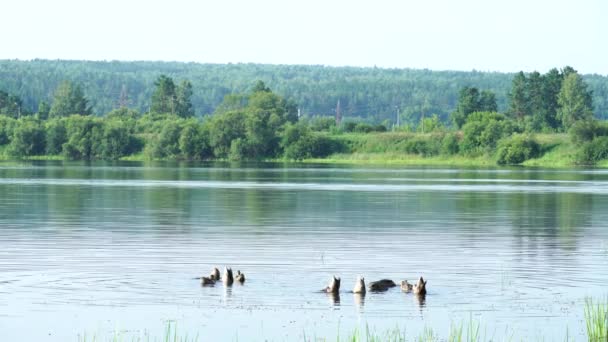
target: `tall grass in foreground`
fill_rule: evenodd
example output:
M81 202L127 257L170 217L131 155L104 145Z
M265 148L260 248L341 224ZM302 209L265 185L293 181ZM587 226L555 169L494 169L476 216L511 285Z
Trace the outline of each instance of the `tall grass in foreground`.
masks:
M497 339L482 337L480 332L482 331L480 322L472 318L450 327L449 335L447 339L440 337L432 328L425 328L419 336L406 336L406 330L398 327L380 332L371 329L367 326L363 329L357 328L349 334L343 337L339 334L333 339L310 337L315 336L313 331L310 335L306 330L301 338L304 342L328 342L332 341L341 342L403 342L407 341L428 342L442 341L455 342L478 342L492 340L512 341L512 337L507 334ZM193 336L181 336L175 323L170 322L166 324L164 335L160 337L151 336L147 331L135 336L130 334L115 331L112 336L100 338L96 334L90 335L84 334L78 336L78 342L104 342L108 341L115 342L194 342L206 340L197 334ZM608 342L608 300L594 300L588 297L585 301L584 314L588 342ZM565 341L571 341L568 331L565 337ZM238 337L232 340L239 341Z
M588 339L591 342L608 341L608 298L604 301L599 301L594 302L594 300L586 297L585 304L584 314Z
M148 332L144 332L138 336L128 335L119 331L114 331L112 336L105 338L99 338L94 334L89 336L85 333L78 336L78 342L106 342L104 341L112 342L199 342L199 335L197 334L190 338L187 333L185 336L178 335L177 324L169 322L165 327L165 331L162 337L153 337Z

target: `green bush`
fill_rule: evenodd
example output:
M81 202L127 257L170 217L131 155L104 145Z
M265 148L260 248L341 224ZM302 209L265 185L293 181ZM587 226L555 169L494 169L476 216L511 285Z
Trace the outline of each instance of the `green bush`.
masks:
M516 135L502 140L499 145L497 153L497 163L501 165L510 165L519 164L529 159L538 157L540 154L540 146L532 137L524 135Z
M285 129L282 136L280 145L284 152L284 157L293 160L300 160L308 158L313 158L324 157L333 153L337 153L343 150L342 146L335 140L330 139L324 135L313 133L306 124L299 123L294 125L288 124Z
M405 142L404 148L405 152L409 154L415 154L423 156L429 156L438 155L441 148L441 144L439 139L430 138L426 137L414 137Z
M372 125L365 123L359 123L354 127L353 131L357 133L369 133L374 131L374 127Z
M8 154L15 157L39 155L45 154L45 132L39 121L27 119L20 119L15 127L11 141L7 150Z
M509 136L513 133L517 131L517 127L512 120L508 120L504 115L492 112L476 112L469 115L467 121L463 127L463 138L461 144L461 151L468 153L490 153L496 148L498 141L505 137Z
M52 155L57 155L62 153L62 148L63 144L67 142L67 131L65 123L65 119L61 118L62 119L52 119L47 121L45 125L46 135L46 153Z
M0 146L5 145L10 143L13 133L14 128L17 124L17 120L4 115L0 115Z
M459 140L457 134L453 133L450 133L445 135L442 140L440 153L444 155L454 155L458 153L459 151Z
M577 164L592 165L599 161L604 159L608 159L608 136L603 136L595 138L591 141L584 143L579 150L576 157Z
M335 118L331 117L317 117L310 120L310 128L314 131L329 131L336 126L336 123Z
M569 132L571 139L575 144L580 145L584 143L589 142L600 136L608 136L608 124L604 122L596 121L598 120L581 120L574 123L570 128Z

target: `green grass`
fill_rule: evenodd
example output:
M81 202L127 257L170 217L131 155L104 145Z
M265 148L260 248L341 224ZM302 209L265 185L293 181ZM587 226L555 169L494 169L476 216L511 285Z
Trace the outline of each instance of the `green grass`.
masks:
M496 166L495 162L492 158L484 157L469 157L460 155L424 157L419 155L411 155L393 152L372 153L358 152L346 154L335 154L325 158L315 158L303 160L308 163L345 164L366 164L389 165L448 166L481 166L485 167L492 166Z
M603 342L608 341L608 297L605 301L594 300L588 297L585 302L584 314L587 334L589 342Z
M164 335L160 337L153 337L147 332L143 332L139 334L135 335L124 332L114 331L111 336L105 338L101 338L96 335L97 334L87 335L87 333L78 336L78 342L101 342L105 341L112 342L196 342L200 340L198 334L192 337L188 336L188 334L184 335L178 334L177 324L173 322L166 323Z

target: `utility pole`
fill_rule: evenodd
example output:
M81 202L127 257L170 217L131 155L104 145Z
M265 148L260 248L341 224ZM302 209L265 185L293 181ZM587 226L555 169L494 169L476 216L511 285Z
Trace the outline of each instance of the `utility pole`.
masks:
M422 132L424 135L424 106L422 106L421 109L421 120Z
M298 120L300 119L301 115L301 110L298 106L297 112L297 116Z
M400 111L398 105L396 108L396 127L400 127Z

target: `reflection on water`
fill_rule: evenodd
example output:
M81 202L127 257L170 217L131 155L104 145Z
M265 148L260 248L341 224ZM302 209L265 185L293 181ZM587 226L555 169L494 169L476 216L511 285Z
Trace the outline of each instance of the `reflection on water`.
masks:
M120 327L162 332L164 320L176 320L182 330L199 332L210 339L228 340L243 336L281 340L302 339L302 332L331 337L367 325L380 330L404 326L412 337L428 326L445 337L450 325L474 317L490 331L514 330L514 339L546 336L547 340L563 339L566 331L583 336L582 305L585 296L605 297L608 280L607 225L608 213L608 172L600 170L458 169L319 167L286 168L270 164L233 167L222 165L156 164L142 167L135 163L93 164L35 162L23 164L0 163L0 311L3 333L7 338L33 340L71 340L84 331L104 333ZM344 287L340 297L318 292L334 273L349 287L360 274L368 279L417 280L421 274L429 281L427 297L400 292L399 286L382 293L348 294ZM246 284L204 286L194 279L215 267L240 269L248 275Z

